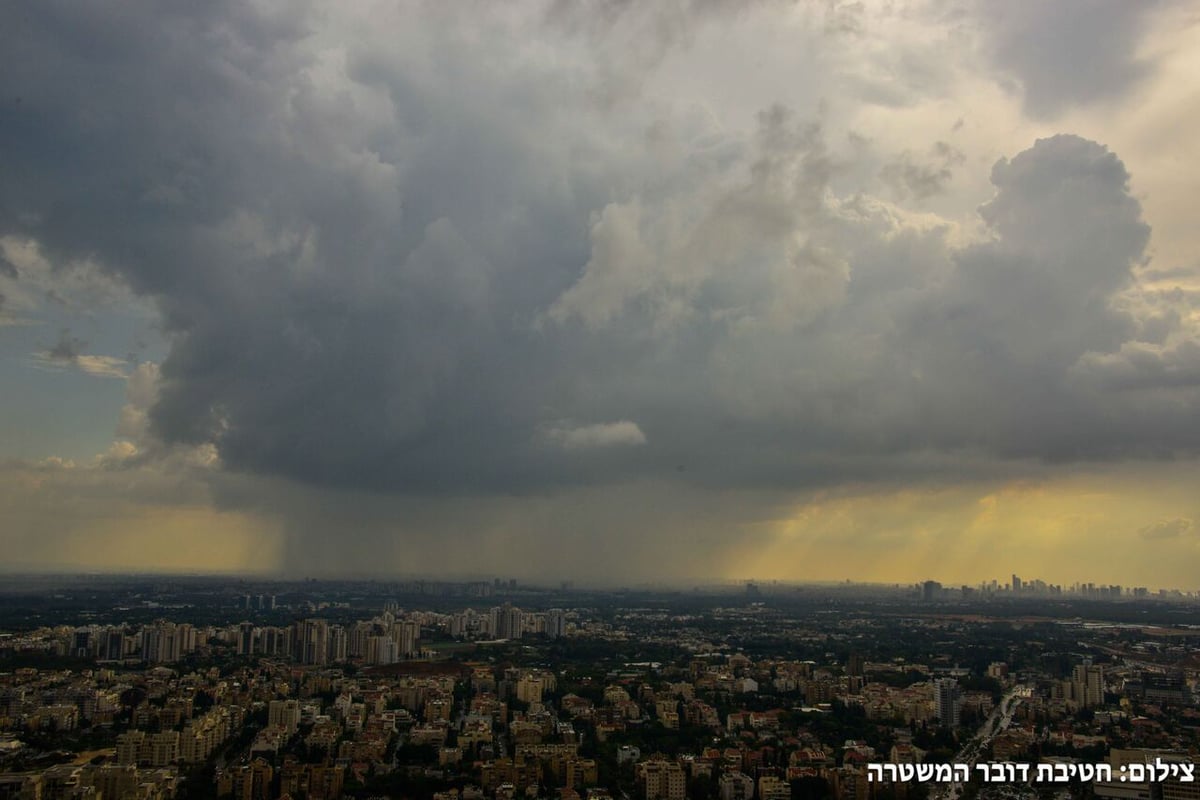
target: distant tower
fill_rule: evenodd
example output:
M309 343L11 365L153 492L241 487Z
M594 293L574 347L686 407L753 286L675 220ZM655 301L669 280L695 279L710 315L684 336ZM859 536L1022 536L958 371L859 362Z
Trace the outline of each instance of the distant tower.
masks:
M562 638L565 634L565 614L563 610L559 609L550 609L546 615L546 633L552 638Z

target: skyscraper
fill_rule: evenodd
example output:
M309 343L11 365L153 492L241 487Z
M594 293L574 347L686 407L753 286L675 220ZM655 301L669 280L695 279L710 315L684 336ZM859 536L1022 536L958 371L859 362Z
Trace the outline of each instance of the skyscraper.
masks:
M561 638L565 633L565 613L560 609L550 609L546 615L546 634L552 638Z
M955 728L959 726L961 721L960 713L961 709L962 693L957 680L949 678L935 680L934 687L936 710L936 714L941 724L946 727Z
M255 629L253 623L248 622L243 622L239 626L237 645L237 655L248 656L253 653L253 649Z
M324 620L312 619L295 623L294 631L295 643L293 649L294 657L303 664L326 664L328 654L328 626Z

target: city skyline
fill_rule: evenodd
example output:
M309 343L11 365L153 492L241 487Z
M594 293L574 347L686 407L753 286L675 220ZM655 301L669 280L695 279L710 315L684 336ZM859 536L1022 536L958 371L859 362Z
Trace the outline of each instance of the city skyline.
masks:
M857 580L848 577L820 580L703 576L665 580L624 581L616 580L575 580L544 574L516 577L477 573L405 573L364 571L352 573L290 575L280 572L180 570L176 571L116 569L72 572L53 565L41 567L7 563L0 566L0 574L22 586L25 579L39 581L59 579L72 583L94 579L125 580L233 580L268 586L358 584L400 587L401 594L416 587L434 593L486 586L501 591L559 592L563 594L598 592L678 592L702 595L713 593L744 597L750 600L778 598L798 590L890 592L921 596L927 600L975 600L999 597L1030 599L1058 598L1104 600L1200 600L1200 586L1113 583L1084 580L1061 582L1039 576L1023 579L1014 573L1009 580L997 578L966 582L928 576L914 582ZM14 588L18 594L26 589Z
M1200 8L1193 2L951 2L571 4L545 0L480 7L425 3L81 7L51 0L0 8L0 435L0 544L7 569L245 573L302 576L488 573L613 585L737 579L972 584L1013 572L1049 580L1195 589L1200 550L1200 234L1195 226Z

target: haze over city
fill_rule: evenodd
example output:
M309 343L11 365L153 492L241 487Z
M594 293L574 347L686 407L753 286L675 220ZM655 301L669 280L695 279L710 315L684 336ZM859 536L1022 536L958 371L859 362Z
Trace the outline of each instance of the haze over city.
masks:
M477 575L609 585L745 580L980 583L1017 573L1061 585L1088 582L1196 590L1200 548L1200 229L1194 224L1200 153L1200 8L1189 2L616 3L43 3L0 4L0 542L4 570L250 573L286 576Z

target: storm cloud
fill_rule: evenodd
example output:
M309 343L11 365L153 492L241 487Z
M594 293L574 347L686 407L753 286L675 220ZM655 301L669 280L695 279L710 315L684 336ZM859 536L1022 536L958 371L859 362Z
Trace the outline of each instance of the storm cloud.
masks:
M1152 65L1137 52L1140 37L1149 17L1161 2L1125 3L1116 0L1088 1L1072 0L1048 4L1016 4L983 0L980 5L982 20L988 32L989 51L997 66L1018 79L1026 108L1036 117L1052 117L1076 106L1113 99L1130 90L1151 71Z
M748 137L692 126L656 142L621 137L632 124L595 112L584 70L541 70L531 54L554 43L501 27L492 43L475 39L487 23L423 7L426 47L323 46L314 16L221 5L168 12L127 7L130 18L45 3L11 14L5 88L4 150L20 156L2 197L5 232L33 237L53 254L91 256L159 303L171 345L151 421L166 442L215 443L227 467L329 484L403 490L503 489L660 471L679 463L732 462L712 480L736 482L740 469L758 474L765 444L773 467L791 473L822 453L966 448L1046 458L1116 452L1135 445L1194 449L1198 441L1146 415L1143 429L1114 431L1103 394L1074 392L1066 380L1082 358L1121 351L1135 323L1115 305L1149 236L1120 159L1098 144L1066 135L1047 139L993 167L996 195L979 210L994 240L947 253L944 270L910 272L890 251L904 238L830 191L835 166L819 123L782 107L765 109ZM536 433L559 419L627 419L647 443L633 460L611 452L595 465L576 447L538 448ZM889 260L893 286L870 287L868 258ZM598 434L563 433L563 443L607 438ZM490 59L515 46L528 55Z
M156 305L167 354L161 365L136 367L117 436L132 446L105 464L204 449L204 470L339 491L408 498L519 496L661 482L707 490L775 492L856 483L1005 474L1015 464L1194 456L1200 446L1200 350L1187 301L1151 294L1136 282L1152 234L1119 153L1085 135L1044 135L985 163L945 129L917 145L859 138L834 103L775 100L738 114L666 96L661 87L710 22L748 30L788 7L653 4L460 6L409 2L363 14L337 6L212 3L170 6L132 2L100 8L50 0L0 10L0 149L7 157L0 193L0 236L35 246L57 270L84 261ZM1028 111L1038 118L1128 91L1150 68L1134 56L1141 9L1118 3L1102 14L1011 10L975 6L979 51L1021 82ZM861 102L891 108L917 102L906 95L954 83L927 61L903 56L896 79ZM877 18L832 8L823 19L797 21L808 41L872 35ZM987 176L991 187L964 222L928 213L957 185ZM879 79L880 66L838 78L842 58L816 45L803 56L827 66L831 90ZM65 335L44 358L82 365L82 342ZM256 504L214 477L215 495L231 506ZM1060 51L1042 40L1088 18ZM17 285L18 270L3 260L0 277Z

